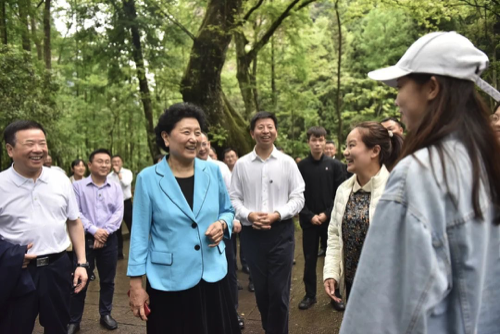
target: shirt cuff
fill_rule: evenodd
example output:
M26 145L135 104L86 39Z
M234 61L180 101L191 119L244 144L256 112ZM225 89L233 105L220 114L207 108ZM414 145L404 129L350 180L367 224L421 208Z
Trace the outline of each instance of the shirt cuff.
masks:
M93 235L97 232L98 228L96 226L92 225L86 230Z

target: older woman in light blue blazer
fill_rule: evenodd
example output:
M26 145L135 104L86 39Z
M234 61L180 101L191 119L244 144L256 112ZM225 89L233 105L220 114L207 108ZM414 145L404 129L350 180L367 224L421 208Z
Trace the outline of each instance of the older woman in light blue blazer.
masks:
M130 284L130 305L134 314L147 322L147 333L240 333L237 315L231 300L229 286L226 279L227 267L223 238L230 238L234 214L221 173L216 165L195 158L205 118L203 111L194 105L184 103L173 105L162 114L155 130L159 147L170 152L161 162L145 169L138 175L135 190L129 262L127 275L131 277ZM144 303L148 304L152 312L146 317ZM142 278L146 274L146 290L142 284Z

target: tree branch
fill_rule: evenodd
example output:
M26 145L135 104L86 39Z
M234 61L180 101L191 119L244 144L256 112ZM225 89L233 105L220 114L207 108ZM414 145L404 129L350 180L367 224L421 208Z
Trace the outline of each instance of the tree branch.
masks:
M246 22L248 20L255 10L256 10L263 4L264 0L259 0L257 4L248 11L245 15L242 20L242 22Z
M196 38L187 28L178 21L170 14L166 12L155 4L151 3L152 7L158 12L165 18L171 22L179 28L185 33L194 41Z
M253 48L249 51L246 57L249 62L255 58L257 54L268 42L271 37L282 23L290 14L294 8L301 0L293 0L277 19L273 22L269 28L258 42L254 44ZM311 3L317 0L307 0L299 6L296 10L297 11L305 7Z

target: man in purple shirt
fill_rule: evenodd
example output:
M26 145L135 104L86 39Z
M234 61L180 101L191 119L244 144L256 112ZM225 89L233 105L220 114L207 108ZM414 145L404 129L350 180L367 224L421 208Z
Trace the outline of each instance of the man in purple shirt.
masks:
M75 182L73 186L80 211L80 215L85 232L86 253L87 259L90 264L90 272L93 272L96 263L99 275L100 289L99 311L101 316L100 321L105 328L112 330L117 328L117 323L111 316L117 260L117 237L116 232L120 226L123 218L123 193L119 185L114 182L108 182L107 176L111 167L111 155L109 151L104 149L98 149L90 154L88 165L91 175L85 179ZM84 308L87 286L81 293L72 296L70 312L71 316L68 333L72 334L79 331Z

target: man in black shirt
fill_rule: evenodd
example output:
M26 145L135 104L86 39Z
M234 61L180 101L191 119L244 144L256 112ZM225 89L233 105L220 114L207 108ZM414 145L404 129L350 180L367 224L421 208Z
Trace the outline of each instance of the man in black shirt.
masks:
M321 233L327 230L331 214L333 208L335 195L338 187L346 178L345 172L342 163L325 155L324 152L326 141L326 130L322 127L310 127L307 133L308 143L311 150L309 156L300 162L298 166L305 183L305 205L300 214L300 224L303 230L303 247L305 262L304 279L306 294L304 298L299 305L299 309L309 309L316 301L317 280L316 271L318 253L319 241Z

